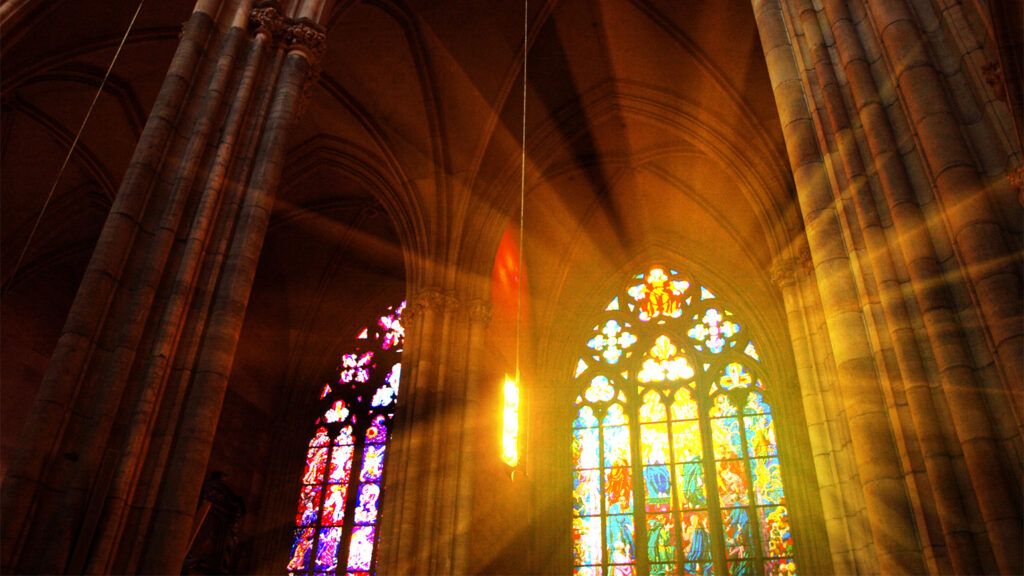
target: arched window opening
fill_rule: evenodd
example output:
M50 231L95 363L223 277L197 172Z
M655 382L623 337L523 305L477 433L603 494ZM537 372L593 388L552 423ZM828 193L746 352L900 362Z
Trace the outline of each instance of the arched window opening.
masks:
M368 576L374 573L376 562L377 525L381 509L385 455L398 395L404 334L400 318L405 305L393 306L371 326L360 332L352 349L341 357L337 380L324 386L320 392L321 414L315 422L315 430L309 443L299 500L294 537L288 569L290 574Z
M574 573L578 576L796 574L792 539L771 410L772 391L766 386L757 349L747 331L709 290L688 280L675 270L654 266L645 274L638 274L608 304L590 339L582 347L574 375L579 389L573 426L573 537Z

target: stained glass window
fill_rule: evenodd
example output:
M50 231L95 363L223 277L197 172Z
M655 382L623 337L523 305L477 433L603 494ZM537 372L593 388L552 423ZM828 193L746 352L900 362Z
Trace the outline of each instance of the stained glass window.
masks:
M386 450L398 394L401 371L400 357L405 339L401 318L405 302L388 310L374 325L360 331L351 350L341 356L337 381L324 385L319 394L321 408L308 448L300 492L291 555L287 568L290 575L338 576L368 576L375 571L378 520L380 516Z
M796 575L793 544L771 409L771 392L762 373L760 356L746 329L708 288L695 284L675 270L655 267L635 277L612 299L581 350L574 372L579 391L572 430L573 482L573 516L572 525L574 572L576 576L675 575Z

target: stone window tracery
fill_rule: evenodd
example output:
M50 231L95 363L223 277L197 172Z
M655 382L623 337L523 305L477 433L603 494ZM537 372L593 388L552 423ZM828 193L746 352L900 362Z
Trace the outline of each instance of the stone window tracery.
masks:
M657 266L635 277L610 301L577 362L575 376L579 391L572 428L573 482L573 513L572 526L574 573L578 576L796 574L792 536L783 485L771 405L772 392L766 385L757 348L745 329L712 292L668 268Z

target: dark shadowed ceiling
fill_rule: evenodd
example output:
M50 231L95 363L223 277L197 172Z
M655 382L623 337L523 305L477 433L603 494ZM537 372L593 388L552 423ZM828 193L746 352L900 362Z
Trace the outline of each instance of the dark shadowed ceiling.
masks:
M286 168L256 281L225 411L246 419L270 417L295 386L313 388L330 374L340 343L383 306L401 298L407 281L431 283L414 262L459 263L460 273L488 279L499 237L518 207L522 109L523 5L519 2L369 0L340 2L331 12L323 71L292 137ZM526 253L537 324L548 337L557 336L556 314L602 300L607 278L651 255L675 254L699 269L715 270L714 282L753 294L751 308L771 299L766 268L800 223L790 204L791 186L778 119L749 3L741 0L534 0L530 5L527 129ZM147 2L16 273L12 272L70 143L134 10L134 3L93 0L29 2L3 38L2 135L3 398L4 446L16 440L23 406L32 398L103 222L191 8L188 2ZM764 322L782 319L775 303L758 312Z

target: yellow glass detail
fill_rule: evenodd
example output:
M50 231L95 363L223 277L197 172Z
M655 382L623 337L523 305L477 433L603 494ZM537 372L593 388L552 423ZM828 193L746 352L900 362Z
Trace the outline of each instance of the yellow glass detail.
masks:
M683 380L692 379L695 373L685 357L677 355L678 349L671 341L668 336L662 335L657 337L653 346L650 350L637 375L637 380L642 383Z

